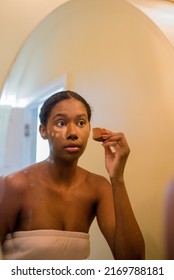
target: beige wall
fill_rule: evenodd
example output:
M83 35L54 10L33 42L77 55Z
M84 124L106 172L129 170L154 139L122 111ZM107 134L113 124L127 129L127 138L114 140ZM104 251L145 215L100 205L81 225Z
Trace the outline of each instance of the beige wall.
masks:
M135 213L143 233L146 244L146 259L164 259L165 255L164 240L164 199L166 182L173 176L174 135L173 130L173 96L174 50L159 29L144 15L124 0L111 0L105 1L73 0L58 9L44 20L25 45L13 69L6 85L7 92L17 93L17 99L27 98L33 95L37 96L39 90L63 74L67 74L67 88L80 92L89 102L93 108L92 126L100 126L117 131L125 132L131 149L131 153L127 166L125 176L127 188ZM106 175L102 147L90 140L87 150L80 162L83 166L94 172ZM92 246L91 258L111 258L111 254L94 223L91 230L92 236L91 240Z
M0 49L0 60L1 64L0 75L0 90L2 88L9 71L16 58L16 54L17 55L21 47L37 25L51 12L56 8L62 4L70 0L39 0L35 1L31 0L12 0L7 0L5 1L1 1L0 18L0 36L1 40Z

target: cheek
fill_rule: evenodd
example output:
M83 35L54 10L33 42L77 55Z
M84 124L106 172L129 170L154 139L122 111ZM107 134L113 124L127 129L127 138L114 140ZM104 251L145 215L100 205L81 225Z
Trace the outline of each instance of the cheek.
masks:
M64 128L58 127L56 127L52 130L55 131L51 134L54 134L54 137L62 139L60 138L65 139L66 139L67 127L62 127Z
M83 136L83 139L87 141L89 137L90 133L90 131L89 130L85 130L83 133L82 138Z

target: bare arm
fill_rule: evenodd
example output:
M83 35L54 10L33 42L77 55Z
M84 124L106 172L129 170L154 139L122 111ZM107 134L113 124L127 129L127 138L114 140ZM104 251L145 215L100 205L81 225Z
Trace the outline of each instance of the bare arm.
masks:
M21 192L19 188L17 188L17 179L13 178L6 176L8 177L1 177L0 180L0 240L1 244L3 243L5 239L7 234L13 232L15 228L17 220L17 218L20 212L20 208L21 202L20 203L21 196Z
M170 260L174 260L174 180L169 186L167 190L166 205L166 216L165 221L166 225L165 231L166 229L166 258Z
M145 249L144 240L141 232L133 212L126 189L124 181L124 170L127 159L130 151L125 137L122 133L115 133L109 132L102 138L104 139L103 146L105 150L105 162L112 186L114 203L116 225L115 236L114 255L116 259L145 259Z

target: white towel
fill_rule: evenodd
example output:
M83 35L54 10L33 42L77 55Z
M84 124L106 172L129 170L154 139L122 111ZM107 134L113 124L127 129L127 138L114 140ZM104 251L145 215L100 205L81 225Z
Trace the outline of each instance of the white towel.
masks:
M30 231L21 231L12 233L7 235L6 239L2 246L3 259L6 260L76 260L85 259L89 256L90 250L89 234L88 233L68 231L54 230L34 230Z

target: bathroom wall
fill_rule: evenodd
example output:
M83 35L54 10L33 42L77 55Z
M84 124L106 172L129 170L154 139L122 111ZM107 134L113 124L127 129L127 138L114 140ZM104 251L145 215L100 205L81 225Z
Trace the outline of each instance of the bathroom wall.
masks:
M1 1L0 18L0 36L1 40L0 49L0 59L1 63L0 76L0 90L1 90L8 74L21 48L29 36L38 24L50 13L56 8L69 0L44 0L46 1L40 0L35 1L27 0L26 1L20 0L7 0L5 1Z

